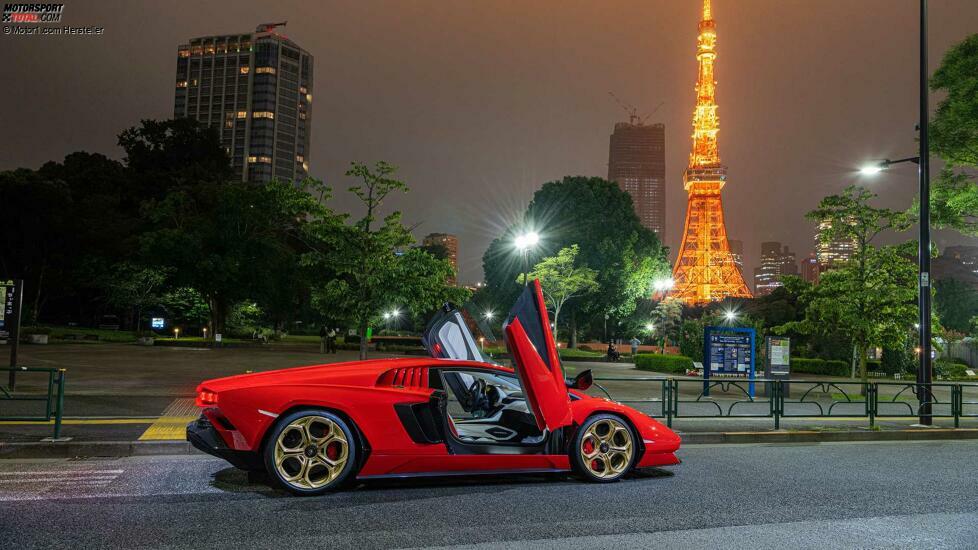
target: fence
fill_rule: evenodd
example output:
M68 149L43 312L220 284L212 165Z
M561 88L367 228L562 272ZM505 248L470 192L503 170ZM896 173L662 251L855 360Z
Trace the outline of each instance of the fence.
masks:
M772 418L776 429L780 428L782 418L801 417L845 417L862 416L868 418L870 427L875 427L877 418L953 418L955 428L960 427L960 418L978 418L978 383L937 382L929 384L910 382L880 381L785 380L725 378L595 377L595 387L610 399L634 406L656 418L664 418L670 428L675 418ZM750 384L755 385L761 397L751 396ZM617 387L617 396L607 389ZM918 396L921 391L924 397L922 404Z
M60 435L64 404L65 370L53 368L33 368L20 367L16 368L0 368L0 372L4 372L39 376L44 373L47 380L42 379L36 382L28 379L18 384L19 391L14 391L0 386L0 420L7 421L39 421L50 422L53 418L53 438L58 439ZM25 414L18 404L33 402L44 402L43 414ZM5 415L4 409L13 409L12 413Z

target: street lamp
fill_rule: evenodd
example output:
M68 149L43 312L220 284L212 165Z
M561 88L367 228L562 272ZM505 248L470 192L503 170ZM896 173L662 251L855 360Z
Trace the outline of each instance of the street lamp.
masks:
M535 231L530 231L519 235L515 239L514 244L521 254L523 273L523 281L525 287L528 283L528 254L529 250L537 245L540 239L539 235Z
M928 129L929 107L928 71L927 66L927 0L920 0L919 27L919 156L902 158L897 160L886 160L860 169L861 173L869 175L877 174L894 164L906 162L918 164L919 210L918 267L919 275L918 284L919 343L920 355L917 375L919 407L918 412L920 425L932 425L930 385L933 379L931 349L931 336L930 249L930 195L929 160L930 154Z
M738 315L736 311L732 310L728 310L724 313L724 317L726 321L726 322L731 323L735 321L737 319Z
M655 328L653 323L647 323L645 327L647 331L651 333L654 332Z
M490 321L492 320L494 316L494 312L492 310L488 310L483 313L483 316L486 321Z
M666 292L671 289L674 285L674 280L670 277L656 280L653 282L653 286L654 290L658 293L662 293Z
M179 339L179 335L180 329L177 327L175 327L174 330L174 335L175 339Z

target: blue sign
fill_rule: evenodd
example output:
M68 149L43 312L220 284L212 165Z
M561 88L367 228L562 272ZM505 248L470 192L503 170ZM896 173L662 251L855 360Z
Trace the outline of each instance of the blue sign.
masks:
M750 378L749 393L752 398L755 393L754 381L755 377L755 369L754 352L756 331L750 328L716 327L706 327L704 337L704 356L706 364L704 368L704 395L709 395L709 377L714 376L733 376Z
M165 322L164 318L154 317L151 320L151 327L154 329L161 329L165 328Z

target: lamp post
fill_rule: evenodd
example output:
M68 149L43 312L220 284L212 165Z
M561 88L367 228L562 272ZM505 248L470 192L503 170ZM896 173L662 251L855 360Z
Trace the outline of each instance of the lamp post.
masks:
M920 0L919 35L919 156L892 160L885 160L863 168L859 171L864 174L877 174L895 164L909 162L918 164L919 210L918 263L918 291L919 357L917 377L917 393L919 401L918 420L920 425L932 425L932 402L930 385L933 379L932 362L931 290L930 271L931 256L930 215L929 141L928 136L929 100L927 57L927 0Z
M524 286L528 286L528 254L529 250L537 245L539 241L539 235L533 231L524 233L516 237L514 244L521 254L522 263L523 281Z

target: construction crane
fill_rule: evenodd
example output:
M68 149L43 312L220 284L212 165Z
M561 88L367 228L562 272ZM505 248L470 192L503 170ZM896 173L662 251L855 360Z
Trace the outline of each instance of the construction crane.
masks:
M644 124L647 119L658 111L665 102L661 102L650 112L642 116L638 115L638 109L632 105L622 100L613 92L609 91L609 95L629 114L629 120L630 124Z

